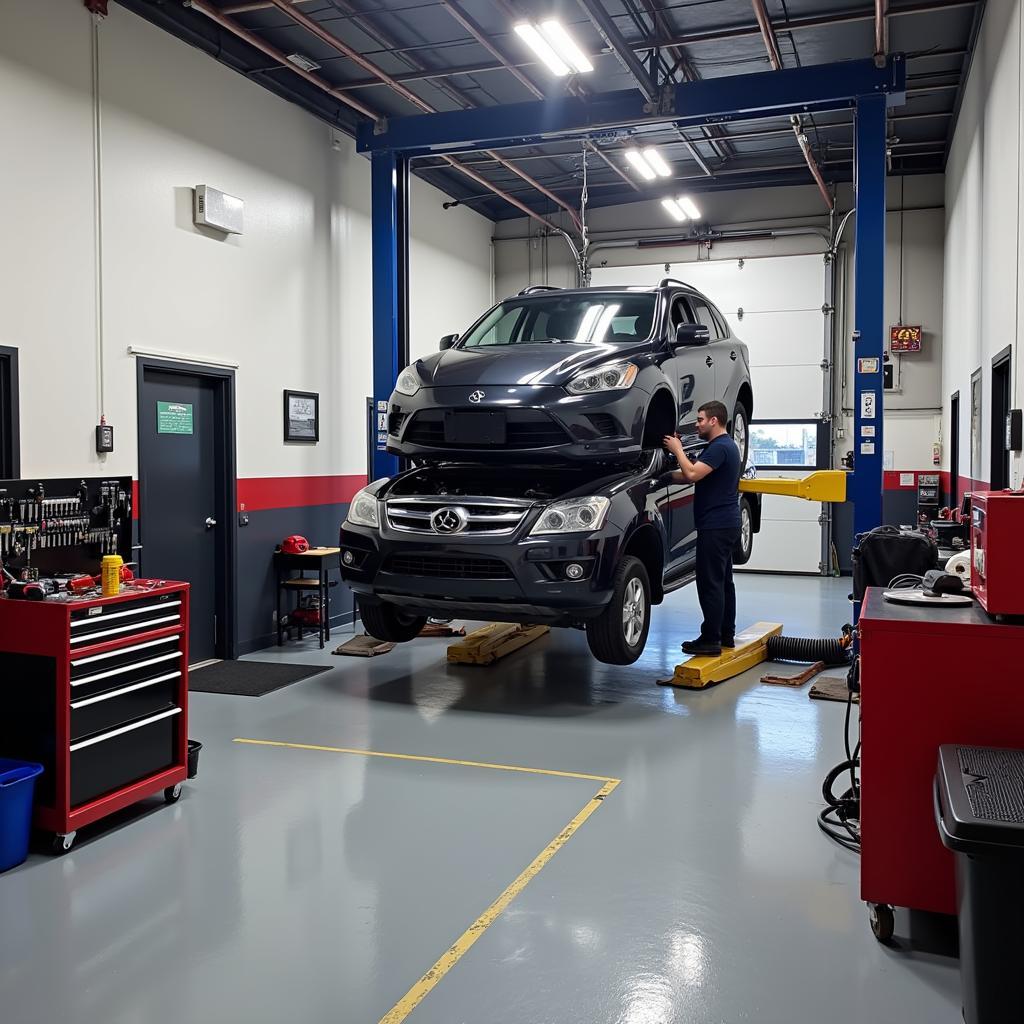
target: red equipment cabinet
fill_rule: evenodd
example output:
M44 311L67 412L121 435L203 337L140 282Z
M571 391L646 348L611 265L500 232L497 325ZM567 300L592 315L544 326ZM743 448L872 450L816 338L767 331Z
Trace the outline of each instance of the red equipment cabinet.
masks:
M52 598L42 601L0 599L0 754L40 762L46 768L37 785L35 825L56 835L57 849L69 850L76 830L160 791L170 803L176 800L187 774L188 732L188 666L189 586L185 583L139 581L116 597Z
M976 491L971 494L971 587L982 605L991 615L1024 616L1024 582L1021 578L1019 549L1024 532L1024 491Z
M1024 746L1024 627L995 623L979 606L931 609L887 603L878 588L868 588L859 621L861 664L861 897L868 903L950 914L956 913L954 856L940 842L933 810L933 785L939 745L952 744L1019 748Z

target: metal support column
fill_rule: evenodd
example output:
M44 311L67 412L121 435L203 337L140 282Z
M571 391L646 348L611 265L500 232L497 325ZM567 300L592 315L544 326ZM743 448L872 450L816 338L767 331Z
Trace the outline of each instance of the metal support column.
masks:
M397 377L408 361L408 291L407 282L408 260L408 160L394 151L373 153L371 161L372 239L373 382L376 432L373 445L372 479L393 475L398 469L398 459L386 452L387 404Z
M854 407L854 473L851 496L854 503L854 535L868 531L882 524L883 444L883 374L885 231L886 203L886 96L877 94L858 98L856 112L855 169L856 209L855 256Z

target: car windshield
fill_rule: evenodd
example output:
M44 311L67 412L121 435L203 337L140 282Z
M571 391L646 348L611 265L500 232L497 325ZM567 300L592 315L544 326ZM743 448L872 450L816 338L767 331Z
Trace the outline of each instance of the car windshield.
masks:
M656 306L656 294L628 292L584 294L561 294L556 292L540 296L526 296L507 300L496 307L460 341L460 348L562 342L595 343L629 343L648 339L652 330Z

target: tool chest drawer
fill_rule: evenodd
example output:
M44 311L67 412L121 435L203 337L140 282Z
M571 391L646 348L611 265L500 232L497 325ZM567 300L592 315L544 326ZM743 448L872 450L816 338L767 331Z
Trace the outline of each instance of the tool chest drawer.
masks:
M181 639L178 635L135 644L112 651L80 658L72 657L70 668L70 698L72 703L97 694L142 682L181 668Z
M72 743L70 747L70 802L72 806L83 804L175 765L177 731L181 708L174 707L112 730Z
M158 630L178 627L182 622L182 602L180 592L160 595L148 595L133 600L72 610L70 622L70 646L72 651L124 639Z
M181 673L177 668L152 678L79 699L71 698L71 739L72 743L84 738L115 728L175 707Z

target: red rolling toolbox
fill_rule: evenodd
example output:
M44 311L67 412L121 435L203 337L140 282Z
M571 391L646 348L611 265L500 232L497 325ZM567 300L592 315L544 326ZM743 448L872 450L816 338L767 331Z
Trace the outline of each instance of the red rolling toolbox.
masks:
M997 623L979 606L933 609L887 603L878 589L869 588L859 620L861 663L861 897L870 904L954 914L957 908L953 854L941 844L932 804L938 747L945 744L1020 748L1024 743L1024 626Z
M34 824L54 835L55 849L63 852L71 847L78 829L161 791L168 802L176 801L187 773L188 737L188 583L137 581L116 597L60 597L39 601L0 599L0 754L42 763L45 770L38 783Z

